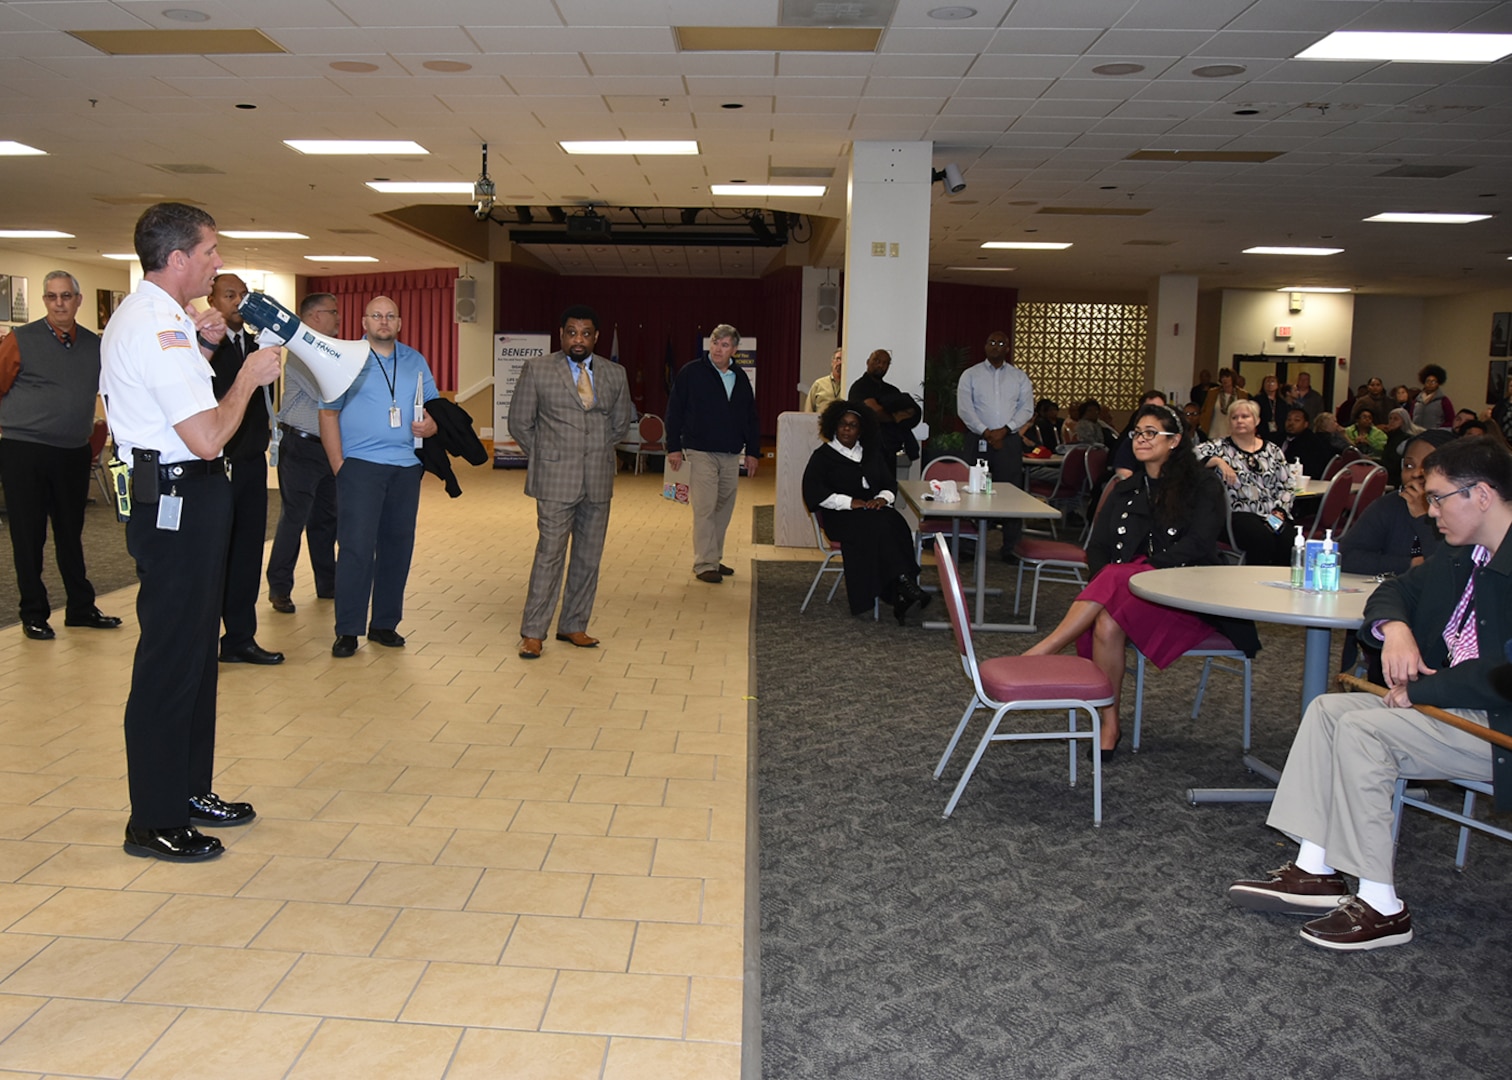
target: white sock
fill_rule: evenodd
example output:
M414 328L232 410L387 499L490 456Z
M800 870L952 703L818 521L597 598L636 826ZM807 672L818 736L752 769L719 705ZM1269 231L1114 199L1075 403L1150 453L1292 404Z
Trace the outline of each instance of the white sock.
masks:
M1390 916L1401 912L1405 906L1395 893L1394 884L1373 881L1361 878L1356 895L1381 915Z
M1319 875L1327 875L1335 872L1333 867L1327 863L1325 850L1322 846L1307 840L1302 840L1299 852L1295 860L1295 865L1305 873Z

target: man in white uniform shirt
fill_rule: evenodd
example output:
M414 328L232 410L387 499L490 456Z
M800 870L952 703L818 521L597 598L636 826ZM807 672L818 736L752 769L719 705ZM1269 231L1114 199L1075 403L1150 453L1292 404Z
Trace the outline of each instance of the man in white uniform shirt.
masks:
M994 480L1022 487L1023 481L1023 431L1033 423L1035 400L1029 377L1009 361L1010 339L1004 331L993 331L988 337L984 350L987 359L961 373L957 392L957 412L968 432L967 459L985 458ZM1022 531L1022 521L1004 521L1002 556L1007 561Z
M250 803L226 803L212 792L217 682L218 632L232 516L232 494L222 449L241 424L250 397L278 377L280 350L269 347L249 354L224 397L217 403L208 360L226 334L226 319L219 311L190 312L190 299L205 296L220 265L214 220L202 210L181 203L150 206L135 225L135 249L144 271L143 281L113 314L103 336L101 389L120 456L132 467L132 512L126 528L127 547L139 567L137 610L140 632L124 720L131 812L123 843L127 853L178 861L210 858L224 850L221 842L194 827L244 824L256 816Z

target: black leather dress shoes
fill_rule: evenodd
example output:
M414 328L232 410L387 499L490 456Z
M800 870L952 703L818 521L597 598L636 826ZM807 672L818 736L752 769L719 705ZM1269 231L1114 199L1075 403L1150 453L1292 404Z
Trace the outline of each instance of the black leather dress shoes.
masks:
M192 825L204 827L226 827L247 824L257 817L252 804L244 802L227 802L211 791L189 797L189 820Z
M331 652L333 657L342 658L352 657L355 653L358 645L357 638L353 635L338 635L335 639Z
M128 824L125 831L124 851L136 857L154 857L171 861L192 861L213 858L225 851L220 839L202 834L191 825L164 829L141 829Z
M269 598L271 606L275 611L286 614L293 614L296 610L296 606L288 594L270 594Z
M369 628L367 635L368 640L390 648L400 648L405 646L405 638L393 629Z
M65 626L72 627L84 627L98 629L113 629L121 627L122 621L119 617L105 615L97 608L92 608L87 614L80 616L65 616Z
M29 619L23 621L23 631L26 637L33 640L53 640L56 636L55 632L46 620L33 620Z
M254 642L235 650L222 650L219 658L222 663L247 663L259 665L277 665L284 661L284 653L265 650Z

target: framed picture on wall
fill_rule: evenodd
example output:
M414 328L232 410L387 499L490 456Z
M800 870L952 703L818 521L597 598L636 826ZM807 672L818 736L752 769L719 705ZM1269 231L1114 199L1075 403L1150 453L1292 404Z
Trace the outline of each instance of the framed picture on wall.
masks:
M1504 360L1493 360L1488 363L1488 380L1486 394L1486 404L1494 405L1502 401L1506 397L1508 369L1509 363Z
M1493 357L1509 357L1509 337L1512 337L1512 312L1493 313L1489 355Z
M123 291L115 291L103 289L97 289L97 325L100 331L103 331L110 317L116 309L124 300L127 294Z
M12 276L10 280L11 286L11 311L10 318L12 322L21 323L29 321L28 286L28 279L23 276Z

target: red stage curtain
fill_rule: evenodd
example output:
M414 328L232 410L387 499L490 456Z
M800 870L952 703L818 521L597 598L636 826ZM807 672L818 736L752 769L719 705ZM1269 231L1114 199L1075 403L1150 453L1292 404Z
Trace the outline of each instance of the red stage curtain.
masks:
M395 302L401 317L399 340L425 356L439 392L456 391L459 347L457 327L454 318L454 293L458 270L452 266L427 270L389 273L311 277L308 281L308 292L328 292L336 295L341 311L341 339L355 340L364 336L361 319L366 305L374 296L387 296Z
M629 379L633 399L640 411L664 416L670 384L666 371L669 361L673 373L699 354L701 339L716 325L727 322L758 341L757 407L764 434L775 436L777 414L790 402L798 377L801 270L787 268L761 279L643 278L594 276L566 277L510 264L496 264L496 333L551 333L555 345L562 310L573 304L587 304L600 316L598 354L608 357L617 330L620 348L619 357Z

